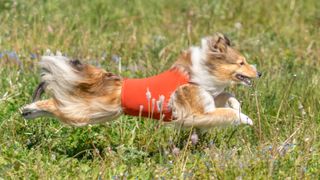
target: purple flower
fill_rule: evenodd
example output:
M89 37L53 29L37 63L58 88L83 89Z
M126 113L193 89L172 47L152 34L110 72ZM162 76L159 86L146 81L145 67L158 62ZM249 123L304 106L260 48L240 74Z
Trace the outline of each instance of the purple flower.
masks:
M191 136L191 138L190 138L193 145L196 145L198 142L199 141L199 137L198 137L197 133L194 132Z
M14 60L20 67L21 68L22 67L22 63L19 58L19 57L15 51L10 51L6 53L8 54L7 55L10 60Z
M174 156L178 156L180 153L180 149L176 147L175 146L172 150L172 152Z
M37 55L33 53L30 53L30 58L33 59L37 59Z
M19 59L18 55L15 53L17 52L11 51L7 53L8 57L11 59L15 59L15 60Z
M111 58L111 60L115 62L115 63L119 63L119 62L121 59L122 58L117 55L113 54Z

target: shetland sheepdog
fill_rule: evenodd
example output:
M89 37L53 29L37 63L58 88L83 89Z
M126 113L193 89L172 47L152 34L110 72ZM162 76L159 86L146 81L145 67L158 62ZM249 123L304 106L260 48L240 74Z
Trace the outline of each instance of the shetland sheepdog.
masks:
M217 33L212 36L202 38L200 46L194 46L182 52L170 69L158 75L142 79L134 79L124 78L88 64L59 55L53 56L43 56L40 62L41 74L41 82L36 89L34 94L33 103L24 106L21 110L23 118L31 119L43 116L53 116L70 125L81 126L91 124L101 123L115 119L123 114L146 117L163 121L185 127L206 128L243 124L253 125L252 120L246 115L241 112L240 102L232 95L223 90L232 83L240 83L248 86L252 85L252 80L261 76L254 66L248 64L244 56L230 45L230 40L222 34ZM45 91L51 98L44 100L40 100L40 96Z

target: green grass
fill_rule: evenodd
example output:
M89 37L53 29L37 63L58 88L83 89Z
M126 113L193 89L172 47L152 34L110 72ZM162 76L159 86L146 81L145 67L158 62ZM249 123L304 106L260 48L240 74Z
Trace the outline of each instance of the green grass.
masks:
M165 0L150 1L146 0L127 1L121 0L63 1L53 0L49 1L43 0L16 1L0 0L0 7L0 78L0 177L7 179L51 179L67 179L79 177L83 179L144 179L148 178L183 179L235 179L282 179L289 177L296 179L317 179L320 175L320 93L319 88L320 48L320 0L295 1L243 0L186 1L182 0L173 1ZM255 123L253 127L244 126L210 130L202 133L200 143L194 146L189 142L190 131L181 131L169 126L158 126L158 122L132 117L122 116L117 120L106 124L78 128L65 126L54 119L44 118L28 121L21 118L18 109L30 101L33 90L39 81L37 62L46 49L59 50L71 57L77 57L118 74L118 65L111 60L113 55L121 56L122 62L121 75L131 77L144 77L163 71L172 64L180 51L192 45L198 45L201 37L218 31L227 34L237 48L246 55L249 62L255 64L263 73L263 77L251 88L241 87L231 87L228 91L234 93L242 103L244 113L253 119ZM176 147L181 150L177 155L171 152ZM15 52L20 56L17 61L14 55L7 52Z

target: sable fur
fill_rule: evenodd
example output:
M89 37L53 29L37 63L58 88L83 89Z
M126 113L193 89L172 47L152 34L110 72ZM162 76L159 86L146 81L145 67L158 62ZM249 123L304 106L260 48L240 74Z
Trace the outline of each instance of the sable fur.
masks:
M251 79L261 76L256 69L247 63L245 58L237 51L230 46L230 40L221 34L217 34L202 39L200 47L192 47L182 52L171 68L176 68L190 78L190 83L179 87L172 93L169 104L172 111L173 118L171 122L180 126L206 128L236 124L248 124L252 125L252 120L241 112L240 104L233 95L222 91L232 83L241 83L247 85L251 85ZM87 64L83 64L78 60L71 60L62 56L43 56L40 63L41 71L41 82L34 96L35 102L27 105L22 108L22 114L25 118L30 119L42 116L52 116L56 117L66 124L78 126L99 123L115 119L122 114L121 97L122 78L104 70ZM37 101L40 95L43 90L50 95L50 99Z

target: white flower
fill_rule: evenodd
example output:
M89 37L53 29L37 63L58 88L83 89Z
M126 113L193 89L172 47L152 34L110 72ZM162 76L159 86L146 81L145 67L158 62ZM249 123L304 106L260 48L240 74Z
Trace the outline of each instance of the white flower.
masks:
M151 91L150 93L149 88L147 88L146 97L149 102L151 98Z
M154 110L156 101L153 97L152 100L152 110Z
M164 95L160 95L159 100L162 104L163 103L165 99L165 96Z
M239 30L242 28L242 24L240 22L236 22L234 25L235 28Z
M161 101L157 101L156 103L158 112L160 112L162 109L162 105Z
M193 145L196 145L198 142L199 141L199 137L198 137L197 133L194 132L191 136L191 138L190 138Z
M180 153L180 149L176 147L175 146L172 150L172 152L174 156L178 156Z
M62 55L61 51L56 51L56 56L62 56Z
M159 112L163 110L162 107L163 109L163 104L165 100L165 96L164 95L160 95L159 98L160 99L156 102L157 104L157 108Z
M51 51L50 49L46 49L46 52L43 54L46 56L53 56L54 55Z

